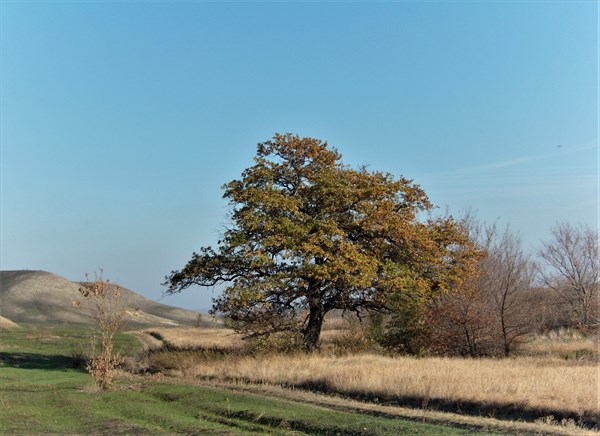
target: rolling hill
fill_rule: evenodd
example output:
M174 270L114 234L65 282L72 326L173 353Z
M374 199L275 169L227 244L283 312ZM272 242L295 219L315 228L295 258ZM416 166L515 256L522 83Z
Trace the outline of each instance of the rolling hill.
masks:
M81 284L49 272L41 271L17 270L19 271L0 271L0 316L2 320L0 328L11 326L11 323L22 324L88 324L90 320L89 314L83 308L74 306L73 301L81 298L79 291ZM128 309L129 317L126 325L133 327L152 325L172 326L185 325L193 325L197 319L197 312L166 305L153 301L121 286L122 292L122 302Z

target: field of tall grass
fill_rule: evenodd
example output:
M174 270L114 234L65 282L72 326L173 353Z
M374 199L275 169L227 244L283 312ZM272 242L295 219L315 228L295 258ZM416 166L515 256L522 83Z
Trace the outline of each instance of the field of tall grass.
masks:
M160 335L168 344L176 344L187 351L178 353L173 348L148 355L149 365L161 366L161 370L168 374L190 378L242 382L300 388L342 395L376 402L446 409L461 409L503 415L519 409L525 417L551 415L569 417L589 422L597 422L600 415L599 392L599 372L597 362L593 360L566 359L554 356L550 353L507 359L471 359L431 357L421 358L403 356L393 357L370 353L338 356L326 353L308 355L300 353L291 355L270 353L253 355L244 352L244 342L231 331L220 329L161 329L153 333ZM199 350L212 350L225 349L229 351L217 357L191 349ZM577 342L576 347L590 345L577 336L572 342Z

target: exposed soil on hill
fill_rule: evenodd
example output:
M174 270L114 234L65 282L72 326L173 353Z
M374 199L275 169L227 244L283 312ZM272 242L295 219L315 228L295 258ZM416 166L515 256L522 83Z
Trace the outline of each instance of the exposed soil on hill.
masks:
M7 318L0 316L0 329L9 329L20 328L20 326Z
M73 302L82 298L78 290L82 284L78 282L74 282L55 274L43 271L17 270L19 271L0 271L0 316L9 322L21 324L88 324L90 318L85 308L74 306ZM128 308L128 326L135 327L150 325L169 326L194 325L199 313L162 304L146 298L126 288L121 287L123 305Z

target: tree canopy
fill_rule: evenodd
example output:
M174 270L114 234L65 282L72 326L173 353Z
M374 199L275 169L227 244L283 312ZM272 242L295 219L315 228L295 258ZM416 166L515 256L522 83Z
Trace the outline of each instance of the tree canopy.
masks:
M167 293L178 292L192 285L209 286L227 283L222 295L214 300L213 311L227 315L250 334L258 335L287 330L296 330L302 333L306 349L311 351L317 346L325 314L334 309L357 312L386 310L389 296L404 292L422 296L448 290L459 283L466 272L473 267L476 250L463 227L451 217L433 218L425 216L433 207L424 191L409 179L365 168L353 169L342 163L342 155L322 141L290 134L276 134L271 140L258 144L255 164L244 171L239 179L224 185L224 195L231 207L231 223L216 248L204 247L179 271L173 271L166 277Z

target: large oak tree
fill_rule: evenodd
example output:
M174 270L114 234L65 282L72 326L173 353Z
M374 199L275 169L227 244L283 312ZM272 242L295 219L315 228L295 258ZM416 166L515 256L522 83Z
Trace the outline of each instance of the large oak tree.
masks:
M365 168L353 169L342 163L341 154L318 139L276 134L271 140L258 144L254 165L244 171L240 179L224 185L224 198L228 199L231 207L231 225L216 248L204 247L180 270L171 272L166 278L169 293L178 292L192 285L210 287L223 283L228 285L214 302L213 311L227 315L246 333L258 335L287 330L296 330L302 333L306 350L311 351L317 346L325 315L333 309L360 312L387 309L389 295L417 290L414 295L442 292L456 285L473 264L475 250L463 228L451 218L426 218L432 207L424 191L410 180Z

